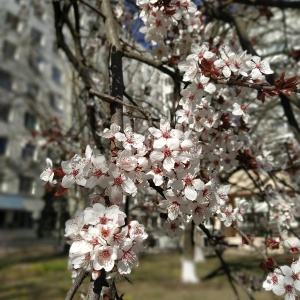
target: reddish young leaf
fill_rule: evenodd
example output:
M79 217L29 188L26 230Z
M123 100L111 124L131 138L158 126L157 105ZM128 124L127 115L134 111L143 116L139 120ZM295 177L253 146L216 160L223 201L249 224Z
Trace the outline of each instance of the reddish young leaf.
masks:
M62 178L63 176L64 178L65 174L61 167L60 167L56 169L53 169L54 174Z
M247 239L244 237L242 237L242 244L245 245L249 245L249 242L253 242L254 240L255 239L251 236L252 235L248 233L247 235L246 233Z
M275 260L272 258L270 257L266 260L268 261L263 262L260 264L260 268L265 271L271 271L271 273L274 269L275 265Z
M68 189L69 188L60 187L56 192L54 195L55 196L60 196L64 194Z
M271 249L278 249L279 247L279 242L272 238L268 238L266 241L266 246Z
M44 186L46 190L46 191L51 192L53 189L53 185L51 183L47 182Z
M290 96L292 92L297 90L297 84L298 86L297 78L296 76L290 77L292 78L285 79L285 73L283 72L278 80L276 80L274 86L275 84L276 90L279 94L280 93Z

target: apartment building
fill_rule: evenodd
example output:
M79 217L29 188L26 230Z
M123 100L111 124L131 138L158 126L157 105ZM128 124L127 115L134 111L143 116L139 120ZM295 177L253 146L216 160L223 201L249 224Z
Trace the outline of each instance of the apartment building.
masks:
M44 193L44 188L39 176L45 163L36 144L32 143L32 133L42 128L42 124L47 124L52 118L56 117L63 121L63 125L67 127L71 121L71 94L68 82L69 78L66 60L58 53L55 41L55 30L53 22L53 10L51 2L45 1L0 0L0 229L23 228L34 228L42 210L44 203L41 199Z

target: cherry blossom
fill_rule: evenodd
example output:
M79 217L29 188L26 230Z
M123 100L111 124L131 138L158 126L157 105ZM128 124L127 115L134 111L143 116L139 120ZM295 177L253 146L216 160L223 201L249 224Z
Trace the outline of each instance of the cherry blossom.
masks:
M47 167L42 173L40 176L40 178L44 181L51 183L52 183L54 175L53 168L52 170L53 165L52 160L49 158L46 159Z
M273 72L270 67L268 62L265 60L261 60L261 58L257 56L252 56L251 59L246 62L246 65L252 70L250 74L250 75L254 80L259 79L265 74L272 74Z
M221 58L215 61L214 64L220 71L221 69L223 74L226 78L230 77L232 71L233 72L237 72L238 70L235 63L235 53L231 52L231 49L227 46L225 46L220 52L220 54Z
M124 195L132 194L132 195L136 194L137 190L137 188L133 181L130 177L129 174L122 172L115 165L111 164L110 166L109 173L110 176L103 179L103 183L110 191L109 190L110 195L110 199L113 203L118 204L120 204L123 200L123 195L126 194Z
M94 250L94 256L93 267L95 270L99 270L103 269L107 272L111 271L113 269L115 261L117 258L116 248L111 246L103 246L97 245Z
M129 150L133 149L132 148L132 147L136 149L142 148L145 138L143 135L139 134L133 132L131 126L128 124L126 124L124 130L124 134L120 132L118 132L114 135L117 140L124 143L123 144L124 149Z
M153 148L155 149L159 149L168 144L171 147L176 148L176 147L179 142L179 140L183 135L182 131L181 131L177 129L171 129L171 127L169 121L163 118L160 121L160 129L159 129L152 127L149 128L149 132L156 138L154 141Z
M300 291L300 265L299 261L296 262L291 264L291 267L287 266L281 266L280 268L284 276L284 282L285 284L294 286L296 290Z
M249 115L245 112L247 108L245 105L241 105L237 103L234 103L233 106L234 110L233 108L232 114L236 116L242 116L244 121L247 123L248 123L249 117Z
M93 188L97 185L101 185L101 182L105 175L108 170L108 168L105 157L103 155L99 155L95 157L93 155L91 158L91 162L87 165L85 167L84 171L87 172L86 177L87 175L87 180L85 186L87 188Z
M77 154L71 160L62 162L62 180L56 184L67 189L76 184L83 188L96 189L91 205L83 211L78 211L73 219L66 222L66 236L71 244L70 253L70 261L75 269L81 268L91 273L95 280L103 268L111 277L113 273L129 274L132 268L138 266L138 254L146 248L143 243L147 237L144 226L134 219L125 225L125 215L119 208L126 195L136 196L139 191L153 187L160 192L162 198L156 201L158 209L164 221L163 227L170 236L179 236L183 231L183 227L193 220L196 225L204 224L209 218L216 217L228 227L235 221L242 222L249 205L245 201L234 207L227 202L230 186L220 184L220 172L228 172L239 166L257 174L266 174L274 169L273 156L265 150L262 143L247 133L251 124L249 115L259 94L272 87L266 84L264 76L273 73L267 61L242 51L234 51L220 39L211 37L208 43L195 44L191 38L191 33L204 34L211 29L213 25L205 26L201 19L201 13L196 13L196 5L191 1L184 0L172 1L140 0L136 3L142 10L140 15L146 25L140 30L146 34L146 39L157 45L155 50L157 58L164 57L170 66L175 65L182 74L185 87L180 91L181 97L172 122L164 117L145 132L145 128L138 133L128 124L122 129L116 123L104 130L101 136L110 140L112 147L108 160L103 154L94 154L91 147L87 146L84 158ZM263 284L264 288L288 299L294 299L300 287L299 273L300 273L299 261L289 266L279 267L269 274ZM263 201L267 201L271 211L267 223L276 222L279 228L290 226L297 209L294 198L288 196L284 198L270 188L266 188L260 195ZM271 238L269 245L278 244L294 254L300 252L300 243L299 239L291 240L285 237ZM42 180L56 183L51 159L47 159L47 167L41 175ZM298 164L299 158L287 155L281 159L286 168L293 160ZM256 91L250 97L245 97L253 86ZM178 24L182 27L176 32L173 27ZM299 178L298 170L294 170L294 177ZM299 179L295 179L295 186L300 185ZM183 44L178 46L177 39Z
M197 191L201 191L204 187L204 183L198 178L193 174L192 174L187 171L183 171L177 174L178 180L174 181L171 186L172 186L172 188L178 191L182 191L185 197L189 200L196 200L198 194Z
M86 179L83 172L86 165L85 160L80 157L79 155L75 155L70 161L64 161L61 163L62 169L65 174L65 175L62 180L62 185L64 188L68 188L72 186L75 183L79 185L84 186L86 183Z
M232 224L232 220L233 222L236 218L233 209L231 205L230 205L223 208L222 209L220 215L220 220L223 221L225 226L228 227Z

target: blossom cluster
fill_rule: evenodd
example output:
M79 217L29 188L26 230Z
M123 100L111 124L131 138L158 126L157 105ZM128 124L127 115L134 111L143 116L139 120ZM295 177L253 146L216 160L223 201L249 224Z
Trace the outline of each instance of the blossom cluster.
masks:
M62 179L60 184L64 189L68 189L74 184L90 189L97 186L101 188L100 199L108 197L110 205L121 205L124 195L136 195L138 190L149 187L149 181L153 181L156 187L164 187L163 199L158 205L167 215L165 227L171 234L178 234L180 230L180 225L192 219L198 225L213 216L218 216L228 227L235 219L242 219L242 215L245 211L245 204L233 209L231 205L227 206L229 187L218 184L217 178L201 177L200 173L202 153L200 144L193 136L190 130L173 129L165 118L160 120L160 128L150 127L148 137L133 132L130 125L125 126L124 133L120 132L120 127L114 124L101 135L111 140L113 144L121 141L123 150L116 147L112 149L113 155L110 163L106 161L104 155L100 154L94 155L91 147L87 146L84 158L77 154L70 160L61 162L60 175ZM53 181L53 173L50 162L47 158L48 168L42 173L41 178L46 181Z
M275 260L270 256L266 262L261 264L262 269L271 271L267 276L262 286L267 291L271 291L275 294L279 296L284 296L285 300L290 300L299 299L297 298L300 294L300 259L295 261L294 255L297 253L300 253L300 241L297 237L289 238L287 230L283 230L280 234L278 238L270 237L266 239L266 247L272 250L275 249L279 249L281 244L285 252L293 254L291 266L284 265L282 266L276 266Z
M269 273L266 279L263 283L263 288L268 291L272 291L276 295L280 296L284 296L285 300L292 300L296 299L300 294L300 261L298 260L294 262L289 266L285 265L274 269L273 272Z
M103 268L111 277L114 273L124 275L129 274L132 268L138 266L138 253L144 250L144 240L148 237L144 230L144 226L135 221L131 221L128 225L125 225L125 220L126 214L118 209L118 205L112 205L108 207L100 203L96 203L90 207L88 207L83 211L77 210L74 218L66 222L65 235L70 241L71 246L69 254L70 258L70 262L73 266L75 270L83 269L92 273L92 277L94 280L99 277Z
M274 190L270 184L264 190L262 195L261 195L264 200L269 204L270 212L269 223L274 223L280 228L289 228L293 226L293 222L295 224L296 220L295 217L299 217L299 213L300 205L299 196L295 195L296 196L290 196L285 193L285 194L280 193Z
M173 25L177 25L179 20L183 19L188 19L196 13L197 9L196 5L192 1L188 0L175 0L167 1L153 0L149 1L143 0L138 0L137 3L141 10L140 16L146 25L139 30L147 35L145 37L146 41L153 41L158 44L162 44L164 39L167 35L168 29Z
M75 184L88 189L98 188L92 200L92 206L76 214L75 218L66 223L66 237L71 239L70 259L75 269L83 268L91 272L96 279L101 269L127 275L138 262L137 254L144 249L143 242L146 237L143 226L136 221L131 221L126 227L124 221L125 215L118 209L126 195L137 196L138 192L153 187L163 196L157 207L163 212L164 228L169 235L179 235L182 231L182 225L192 221L197 225L212 217L216 217L228 227L235 221L242 221L248 205L245 201L234 207L228 203L229 185L220 185L218 175L222 171L229 171L238 166L256 172L268 173L272 168L272 158L267 151L263 150L260 144L247 135L249 116L247 112L249 106L257 97L257 93L249 93L250 84L264 84L264 76L272 73L268 62L245 52L235 53L225 46L218 52L211 50L207 43L200 46L193 44L191 53L184 62L178 64L179 70L184 73L183 80L189 83L181 92L180 107L176 112L176 121L173 125L165 118L161 118L158 127L149 127L146 135L135 133L131 125L126 124L123 131L116 123L105 129L101 135L110 141L112 146L109 161L104 155L94 151L88 145L83 157L77 153L71 160L61 162L61 168L53 170L51 160L47 158L47 167L40 177L44 180L59 185L65 190ZM270 217L282 224L289 224L295 209L290 201L290 206L278 196L274 197L274 191L266 188L265 199L273 210ZM238 80L242 84L239 88L231 89L230 80ZM249 104L245 104L240 101L247 92ZM54 173L62 178L60 183L54 180ZM164 12L156 7L155 17ZM159 1L150 1L148 5L158 5ZM292 242L290 249L294 247Z

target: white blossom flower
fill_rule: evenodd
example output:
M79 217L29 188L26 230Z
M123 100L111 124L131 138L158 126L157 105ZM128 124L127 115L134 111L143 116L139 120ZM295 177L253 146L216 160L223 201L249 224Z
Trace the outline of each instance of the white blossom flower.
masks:
M131 268L136 267L137 267L139 262L138 259L137 253L136 249L134 249L138 247L133 244L133 242L130 238L126 238L128 239L125 239L121 247L118 251L118 272L121 274L128 274L131 272Z
M116 133L115 136L118 141L123 142L123 145L124 149L129 150L133 149L132 148L132 147L136 149L142 148L145 138L143 135L135 133L132 131L132 127L128 124L126 124L124 130L124 134L120 132Z
M264 74L272 74L273 72L270 67L268 62L265 60L261 60L261 58L257 56L252 56L251 60L247 61L246 64L251 70L252 70L250 74L251 78L255 80L257 79L261 79Z
M229 205L224 208L221 209L221 212L219 216L220 220L223 221L225 226L228 227L232 224L232 222L236 220L235 214L231 205Z
M105 175L108 170L108 168L105 157L102 155L98 155L96 156L91 158L91 162L84 168L84 172L87 171L86 174L87 179L86 182L85 187L88 188L92 189L93 188L97 185L101 185L101 181L102 181Z
M135 195L137 191L137 188L133 181L129 176L129 175L124 173L113 164L111 164L110 167L109 172L110 176L103 179L103 184L108 188L110 197L110 201L115 204L120 204L123 200L123 195L128 195L130 194Z
M84 219L84 215L82 211L81 210L77 210L73 219L66 221L65 226L65 237L67 237L73 239L77 238L78 237L80 232L85 224Z
M178 145L180 140L183 135L183 132L177 129L171 129L170 122L166 119L162 118L160 121L160 129L159 129L152 127L149 128L149 131L155 138L153 146L154 149L159 149L168 144L174 147L174 145Z
M283 277L282 273L280 269L276 268L273 272L269 273L266 279L263 283L263 288L267 291L271 291L274 287L275 286L280 282L281 282L282 277Z
M40 178L44 181L51 183L52 183L54 175L54 173L52 167L53 167L52 160L48 158L46 159L47 167L42 173L40 176Z
M237 103L234 103L233 106L234 110L233 108L232 114L236 116L242 116L245 123L248 123L249 117L249 116L246 112L246 108L248 108L244 105L241 105Z
M285 284L294 286L294 288L298 291L300 291L300 262L298 261L291 264L291 267L287 266L281 266L280 269L281 270L283 275L284 275L284 282Z
M113 123L112 125L111 123L110 129L106 128L104 130L102 134L100 135L103 137L109 139L114 139L116 134L119 133L120 129L120 126L117 125Z
M65 174L65 176L63 177L61 185L65 188L69 188L70 187L75 183L82 186L85 186L86 182L86 178L84 176L84 172L83 172L85 165L86 167L85 160L80 157L80 156L76 154L70 161L64 161L61 163L62 169Z
M91 225L101 224L104 225L111 223L113 224L117 222L118 218L119 211L119 207L117 205L113 205L107 208L103 205L99 203L95 203L92 207L87 207L84 211L84 222Z
M102 268L107 272L111 271L114 267L115 261L117 258L117 252L115 247L109 246L101 246L97 245L94 249L94 257L93 266L95 270L101 270Z
M198 191L202 190L204 187L204 183L198 178L193 174L189 173L188 169L187 171L177 172L177 174L178 180L176 180L171 184L172 188L178 191L182 190L185 197L189 200L196 200L196 199L198 195Z

